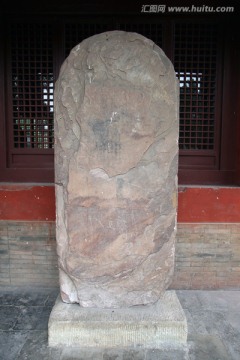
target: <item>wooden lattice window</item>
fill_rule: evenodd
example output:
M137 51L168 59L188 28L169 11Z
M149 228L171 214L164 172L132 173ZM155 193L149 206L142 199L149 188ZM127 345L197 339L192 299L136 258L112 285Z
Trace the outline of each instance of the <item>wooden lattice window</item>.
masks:
M235 160L234 156L236 124L238 85L236 77L239 56L236 51L236 45L230 41L237 34L230 27L223 30L222 22L217 19L213 21L195 21L191 18L159 18L121 15L116 17L110 15L94 17L82 14L78 16L39 18L13 18L5 20L6 24L2 25L0 48L0 146L1 153L0 162L0 181L42 181L53 182L53 164L54 137L53 120L53 89L60 67L72 48L88 37L108 30L125 30L139 33L151 39L162 48L173 63L180 83L180 135L179 178L182 184L234 184Z
M11 27L11 51L12 85L12 114L13 148L24 148L47 149L53 148L54 141L53 140L53 47L52 30L50 25L38 24L13 24Z
M180 130L179 147L183 150L212 150L215 148L216 128L216 91L217 59L217 30L215 25L208 24L182 23L175 24L174 41L174 62L175 68L180 84Z
M154 41L158 46L162 47L163 41L163 28L161 23L140 23L132 22L132 23L121 21L111 23L103 22L103 23L95 21L95 23L69 23L65 24L65 31L64 35L65 41L65 56L68 56L71 49L83 40L95 34L107 31L114 30L120 30L139 33Z
M67 57L72 49L74 47L85 39L96 34L97 34L111 30L115 29L114 28L112 24L107 22L97 22L97 20L93 23L89 22L89 23L84 22L78 23L66 23L65 26L65 30L64 35L65 41L64 45L65 51L65 57Z
M158 46L162 47L163 41L163 27L161 23L140 23L129 23L119 22L118 26L120 30L139 33L155 42Z

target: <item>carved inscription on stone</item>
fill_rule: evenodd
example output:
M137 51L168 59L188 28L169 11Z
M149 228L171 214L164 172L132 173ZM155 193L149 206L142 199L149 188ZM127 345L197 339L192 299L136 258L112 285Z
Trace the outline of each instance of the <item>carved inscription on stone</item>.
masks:
M174 265L174 257L176 225L178 144L178 85L172 65L161 49L150 40L138 34L118 31L113 31L93 36L85 40L74 48L62 66L55 93L55 170L57 213L57 245L59 260L60 283L62 300L66 302L76 302L85 307L126 307L134 305L152 303L158 300L170 283Z

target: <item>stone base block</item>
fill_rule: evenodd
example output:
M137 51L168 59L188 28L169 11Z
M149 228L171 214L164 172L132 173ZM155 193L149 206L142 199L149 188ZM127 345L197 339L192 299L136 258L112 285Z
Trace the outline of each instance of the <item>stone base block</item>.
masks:
M143 306L136 306L128 308L114 309L86 308L81 307L77 304L66 304L58 297L50 315L48 326L48 341L50 347L73 346L88 348L144 348L148 349L177 348L187 344L187 321L183 310L175 292L173 291L166 291L160 300L153 305Z

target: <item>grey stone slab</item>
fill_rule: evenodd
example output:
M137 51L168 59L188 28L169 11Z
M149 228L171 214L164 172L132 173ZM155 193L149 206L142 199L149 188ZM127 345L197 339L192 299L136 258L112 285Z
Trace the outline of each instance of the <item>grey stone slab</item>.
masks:
M59 359L62 360L103 360L103 353L97 349L92 349L76 348L72 347L70 348L64 348Z
M107 349L109 350L105 350L103 354L103 360L123 360L123 350L121 349Z
M188 349L186 348L182 348L184 349L172 350L164 350L156 349L148 350L146 354L146 360L188 360Z
M131 349L129 350L124 350L122 356L123 360L145 360L145 351L137 349Z
M0 305L9 305L22 306L20 305L29 306L43 306L47 305L52 306L54 303L59 292L59 288L51 288L47 289L43 288L37 288L31 289L33 288L19 287L2 287L2 293L0 293Z
M196 294L200 301L204 306L204 309L213 312L229 313L233 313L234 312L239 314L239 311L237 311L238 307L239 299L239 292L237 291L228 291L220 290L218 291L198 291L197 294Z
M212 318L211 313L207 312L202 309L195 309L194 311L190 311L192 321L191 322L195 329L195 333L196 332L200 334L209 334L208 329L208 324L211 324L211 320Z
M234 329L240 333L240 312L234 309L235 310L231 312L227 312L225 315L225 317L227 321Z
M187 343L187 324L185 315L174 291L167 291L159 301L153 305L132 307L121 309L115 309L83 308L76 304L65 304L58 298L49 318L49 346L69 346L109 348L139 347L144 348L155 348L172 347L177 347Z
M18 298L17 305L32 306L43 306L47 300L47 295L45 294L37 293L29 294L29 292L26 292L26 291L22 293L20 298Z
M18 307L19 311L18 319L14 325L14 330L45 330L47 327L49 316L51 311L51 307L31 307L21 306L23 307Z
M188 330L188 334L196 333L197 331L197 326L196 328L195 323L193 319L192 315L189 311L188 309L184 309L184 311L187 321Z
M23 297L22 292L17 288L12 291L13 297L9 297L10 291L8 287L0 288L0 297L2 304L0 302L0 324L5 320L5 330L0 330L0 360L33 360L37 359L50 360L72 360L78 356L80 360L84 359L103 360L103 355L111 359L132 360L132 359L141 360L158 360L165 359L178 360L182 353L170 349L166 350L137 348L131 349L81 349L80 354L78 349L71 352L72 348L49 348L47 341L47 325L45 319L41 325L45 329L40 331L36 330L36 322L42 317L47 317L49 312L49 307L43 306L43 312L35 312L33 317L30 316L32 310L29 310L26 322L23 327L27 326L27 330L10 330L24 313L19 312L19 307L13 304L18 302L18 297ZM180 301L184 300L185 313L187 318L189 334L188 336L189 356L189 360L239 360L240 348L239 314L240 314L240 291L227 291L214 293L210 291L204 291L206 296L201 297L201 307L195 306L193 299L197 296L198 291L181 291L181 296L177 291ZM214 300L220 295L228 304L228 311L223 311L222 302ZM45 292L46 297L52 294L53 289L46 289L39 291L39 295ZM208 311L210 302L214 303L214 309ZM29 289L29 294L25 293L28 298L31 293L31 289ZM37 290L33 288L33 293L37 295ZM21 305L20 309L24 309L26 307ZM29 308L35 307L30 305ZM209 299L213 296L212 300Z
M18 318L19 314L19 309L13 306L0 306L0 330L6 331L13 330Z
M12 305L14 301L12 294L0 294L0 306L5 305Z
M28 332L3 331L0 331L0 360L16 360L19 353L26 342L26 341L28 337Z
M229 307L229 304L225 296L223 291L212 291L211 293L202 291L198 291L196 295L199 300L206 310L211 310L215 311L217 309L220 311L228 311Z
M232 326L227 319L226 315L228 315L226 313L216 312L215 313L211 313L212 317L212 321L214 321L214 328L209 322L208 325L208 329L210 334L214 336L218 336L221 340L225 346L230 356L235 360L239 360L240 356L240 334L239 330Z
M17 358L16 356L16 360L37 360L48 359L49 357L49 350L47 344L47 330L43 331L29 331L28 334L27 338L24 344L19 352Z
M62 358L62 354L63 350L58 348L48 348L48 356L47 360L63 360Z
M108 349L103 351L103 360L145 360L146 353L145 349Z
M45 306L49 306L53 307L55 303L57 297L59 293L59 288L55 288L50 291L48 291L48 295L45 303Z
M232 360L231 356L230 355L227 351L224 345L219 337L211 335L200 335L198 334L191 338L191 340L189 343L189 360Z
M198 293L197 291L185 290L180 290L176 291L177 294L180 302L184 310L185 309L190 309L188 308L198 309L202 308L202 304L198 297Z

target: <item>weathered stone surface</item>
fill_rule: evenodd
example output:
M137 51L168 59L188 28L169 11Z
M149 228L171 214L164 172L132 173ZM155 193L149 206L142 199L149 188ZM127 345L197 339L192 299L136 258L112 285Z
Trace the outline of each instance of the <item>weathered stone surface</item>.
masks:
M148 306L138 306L122 309L92 309L80 307L76 304L71 305L63 303L60 298L57 299L50 316L48 326L49 346L99 348L116 348L121 349L125 348L152 349L162 349L169 350L178 348L183 350L183 346L187 344L187 323L185 315L177 296L174 291L166 291L158 302Z
M125 307L135 305L152 303L158 300L170 283L174 266L174 247L176 224L178 140L178 86L173 66L159 47L139 34L114 31L97 35L85 40L73 49L63 65L56 85L55 96L55 129L56 133L55 162L57 213L57 241L59 260L61 295L64 302L77 302L84 307Z

